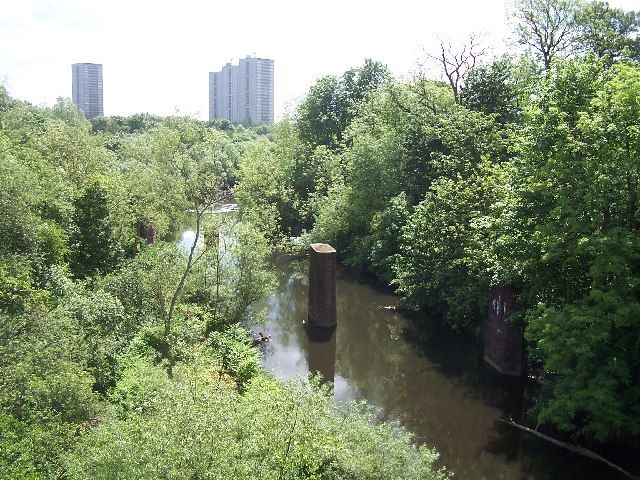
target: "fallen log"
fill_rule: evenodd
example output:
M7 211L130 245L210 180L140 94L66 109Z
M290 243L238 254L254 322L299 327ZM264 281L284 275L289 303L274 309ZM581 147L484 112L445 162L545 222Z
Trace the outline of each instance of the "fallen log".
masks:
M584 447L564 442L548 436L535 430L509 420L500 419L500 421L520 430L535 436L551 443L559 447L604 464L610 468L615 470L627 478L634 480L640 480L640 477L639 477L628 472L605 458L590 450Z

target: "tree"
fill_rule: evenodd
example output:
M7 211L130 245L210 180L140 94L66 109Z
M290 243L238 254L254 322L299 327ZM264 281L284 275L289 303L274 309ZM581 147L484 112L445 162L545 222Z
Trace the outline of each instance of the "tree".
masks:
M541 62L545 70L549 70L553 61L556 57L568 54L574 40L576 31L576 24L575 19L577 4L575 0L516 0L516 29L517 41L521 44L531 48L536 56Z
M640 25L640 13L633 11L625 11L621 9L610 7L607 2L599 1L593 1L581 5L576 14L577 40L582 51L593 54L597 57L605 60L606 64L610 65L621 58L625 52L637 60L640 59L640 40L631 36L637 32Z
M367 59L362 67L348 70L340 78L329 76L323 78L314 85L298 110L297 117L297 122L300 138L309 145L311 151L322 144L330 149L337 149L342 141L344 132L356 113L356 107L365 98L368 93L380 87L389 77L388 69L381 63Z
M460 104L460 90L464 83L469 72L475 67L478 60L486 51L479 46L476 34L471 34L467 43L463 44L457 53L451 43L447 44L443 41L440 42L440 51L437 55L429 54L430 57L438 62L450 86L455 102Z
M83 192L74 202L73 230L69 240L71 253L70 260L71 270L76 278L82 279L97 274L110 272L115 266L118 260L117 247L114 241L107 201L106 191L98 181L94 181L85 188Z
M525 333L534 370L545 380L534 410L540 423L548 422L584 438L602 441L640 433L640 416L637 406L640 401L640 328L639 276L640 250L638 239L640 184L637 158L640 154L639 119L640 69L620 63L604 71L601 63L588 59L558 62L545 82L544 92L528 109L529 122L518 146L519 154L512 177L515 202L504 204L502 221L509 224L494 243L493 257L502 259L501 271L520 288L526 323Z
M350 69L343 74L341 79L342 87L342 94L345 98L347 112L344 114L351 119L356 115L356 109L358 104L364 100L368 93L378 88L390 79L390 74L386 66L380 62L369 59L365 59L364 64L360 67Z
M204 131L192 121L177 118L153 130L156 143L151 147L156 156L155 161L167 168L178 181L186 203L191 207L195 231L193 241L189 247L186 261L181 267L181 273L176 285L167 293L159 289L158 294L163 320L163 335L166 347L163 353L167 363L168 376L172 376L174 362L172 336L174 316L188 277L193 267L206 253L206 241L202 250L196 253L198 246L202 241L203 225L203 216L221 197L221 189L224 177L222 165L228 152L225 148L225 138L223 134L215 131Z
M515 122L518 118L521 108L519 100L521 89L517 82L515 67L511 58L507 56L503 56L486 65L477 66L469 71L461 95L461 103L468 108L477 111L490 115L495 114L500 123L508 123Z
M8 92L7 88L4 82L0 82L0 114L10 109L15 107L19 102L15 99L10 96Z
M306 383L298 387L292 383L282 384L255 373L241 396L225 377L215 373L210 362L202 359L196 363L176 369L175 381L169 383L159 375L158 367L145 362L138 362L127 371L115 393L128 403L148 405L147 409L127 409L123 418L113 415L105 416L99 426L82 439L79 448L69 454L65 464L70 477L80 480L104 480L114 478L145 480L164 478L231 478L240 480L299 479L331 478L337 480L365 478L372 480L445 480L450 477L445 470L436 468L437 453L423 446L415 447L408 432L395 424L375 421L373 411L359 403L336 408L327 390ZM231 355L224 360L230 367L245 371L247 363L258 364L255 348L235 351L246 356L242 360ZM238 340L227 336L218 340L225 351Z
M297 123L301 139L313 148L319 145L324 145L335 148L340 144L342 133L346 127L345 119L343 115L344 109L340 104L339 81L335 76L328 76L321 79L312 86L307 96L299 108Z
M58 97L56 103L51 110L53 117L62 121L69 126L73 127L77 127L84 130L88 129L89 123L80 112L75 104L68 98Z

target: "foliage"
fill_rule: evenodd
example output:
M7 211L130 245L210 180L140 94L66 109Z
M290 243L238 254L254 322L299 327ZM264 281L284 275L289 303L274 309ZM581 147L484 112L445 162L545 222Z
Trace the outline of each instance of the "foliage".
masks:
M405 306L455 328L482 336L490 286L511 286L517 292L531 372L543 381L531 413L540 424L551 424L584 440L617 440L640 435L640 275L640 171L640 70L638 66L637 14L610 7L607 3L564 0L518 0L515 30L543 69L527 57L504 57L476 66L466 74L458 99L444 83L430 80L394 81L382 64L368 60L361 67L317 81L294 115L274 126L249 127L177 117L141 115L84 120L72 103L62 98L49 110L15 100L0 86L0 365L0 475L4 478L311 478L447 478L433 469L435 453L413 447L408 433L394 425L374 422L372 412L362 405L338 409L319 385L281 385L264 375L245 326L261 321L253 306L274 288L268 261L274 243L305 246L314 240L333 244L343 263L397 287ZM216 202L228 199L232 188L240 205L239 215L212 215ZM188 224L195 232L187 248L176 246L176 236Z
M250 221L271 238L278 238L281 234L279 225L286 224L287 206L287 200L291 197L291 193L286 188L287 183L285 166L275 160L275 156L268 144L261 142L250 146L239 162L240 171L239 175L241 182L235 192L236 198L240 204L242 217Z
M91 420L98 410L98 402L92 390L93 378L86 372L86 359L80 336L72 320L61 312L46 312L41 306L33 305L26 313L14 316L2 315L0 319L0 432L0 472L7 478L55 478L63 472L59 456L74 445L78 429Z
M405 305L447 325L482 336L491 286L512 286L517 293L520 311L512 320L524 322L531 373L542 379L544 385L530 413L541 423L550 423L583 439L605 441L639 435L638 325L638 197L639 71L635 64L637 15L597 2L535 0L517 2L515 27L521 42L530 48L543 69L537 68L528 56L499 58L470 70L457 105L450 90L440 82L418 79L405 84L388 79L382 88L374 88L359 100L347 122L340 120L340 79L329 76L318 83L302 103L297 116L274 129L286 132L286 141L243 159L239 202L260 214L255 224L269 233L300 235L289 243L303 247L314 241L334 245L341 263L395 285Z
M355 115L357 106L366 96L370 92L380 87L389 75L385 66L378 62L367 59L362 67L348 70L339 78L328 76L321 79L313 86L298 110L297 125L301 140L313 150L318 146L323 145L331 149L336 149L342 141L344 132Z
M2 360L0 367L2 374L0 384L3 394L0 404L2 410L20 420L29 421L40 419L58 419L63 422L80 422L88 420L95 410L96 404L92 389L93 379L86 371L86 354L80 337L72 320L62 312L44 312L38 308L21 316L12 317L4 315L0 335L2 350Z
M627 11L609 6L608 2L598 1L581 4L576 15L576 19L578 34L578 42L583 50L605 60L609 65L613 62L620 59L625 55L630 56L636 60L640 59L640 40L631 36L637 32L640 25L640 12Z
M74 200L73 230L69 240L71 252L70 257L70 264L71 270L76 277L81 279L101 273L107 273L113 269L117 261L117 250L113 238L112 228L110 224L106 192L99 182L95 181L85 187L80 196Z
M546 70L550 68L554 60L579 55L593 55L602 60L609 66L615 61L625 58L639 59L639 41L636 35L639 25L638 12L611 7L606 1L550 0L516 0L516 16L515 32L519 43L528 47Z
M522 85L518 85L518 79L516 75L516 67L511 58L504 56L486 65L481 65L471 70L468 74L461 97L462 104L472 110L482 112L488 115L496 114L498 122L503 123L517 122L521 107L519 102L522 89Z
M45 168L36 173L31 169L39 167L40 162L33 160L27 152L16 152L21 159L16 158L12 155L5 157L0 164L0 234L4 238L0 250L3 255L24 255L28 257L32 266L40 273L49 265L64 263L68 252L67 234L62 227L68 221L69 204L63 199L59 199L54 191L59 185L64 189L57 178L46 177L52 172Z
M8 415L0 413L0 480L39 480L49 478L57 478L64 473L65 469L61 463L61 454L75 446L77 426L72 424L50 422L44 423L40 422L30 423L21 422Z
M519 43L530 48L546 70L550 69L554 60L568 55L575 37L575 17L578 4L576 0L518 0L515 5L516 9L515 15L516 17L515 32Z
M268 264L271 246L254 222L264 217L263 228L287 221L286 228L273 227L271 241L306 224L298 210L315 208L313 202L346 175L337 155L322 145L311 153L290 122L274 128L233 126L175 117L161 119L143 115L126 118L94 119L90 126L69 101L61 98L52 109L42 109L12 100L3 88L0 92L0 231L4 241L0 248L0 478L14 479L146 477L211 478L274 476L310 479L329 471L333 478L425 478L444 478L432 471L433 452L416 453L407 433L395 427L370 425L373 416L354 413L346 420L317 387L284 387L266 378L247 330L239 325L259 322L261 313L251 307L272 290L275 281ZM377 77L377 65L344 75L344 106L351 115ZM271 194L236 216L212 213L215 202L229 198L228 190L237 180L240 156L245 184L237 193L247 201L265 191ZM196 225L192 244L177 246L174 235L191 219ZM277 182L288 183L309 166L309 176L282 190ZM273 184L274 156L286 157ZM297 162L298 152L309 152L308 162ZM290 431L279 428L278 417L292 425ZM266 210L264 199L278 206ZM292 447L283 451L285 437ZM357 442L368 437L368 446Z
M94 117L91 121L92 133L105 132L114 135L119 133L130 134L140 133L149 130L158 125L161 119L154 115L143 113L145 114L135 114L128 117L115 116L107 117Z
M447 475L435 471L432 464L436 457L434 453L423 448L416 452L407 434L391 424L372 425L372 413L357 404L343 411L333 405L326 391L316 387L285 385L259 376L249 383L245 394L240 397L231 384L212 369L210 364L203 360L197 364L177 370L174 381L166 384L159 374L148 376L159 381L152 400L153 410L132 410L124 420L111 415L87 436L74 454L68 456L66 464L71 478L126 478L252 478L369 478L373 479L416 478L444 479Z
M24 258L19 256L0 257L0 312L14 315L23 313L27 305L41 295L33 283L32 274L28 261Z
M560 427L602 440L626 434L636 435L639 431L637 404L640 391L640 378L636 375L638 364L638 243L638 146L640 73L637 68L621 64L594 74L597 65L571 62L561 66L547 84L547 97L532 108L530 134L523 150L516 215L530 218L519 236L521 242L505 260L521 269L519 276L526 302L527 334L532 354L547 378L543 397L536 407L541 420L557 423Z
M221 364L221 371L231 375L235 380L241 392L245 389L249 381L258 375L261 370L259 355L257 350L251 346L251 341L249 336L249 332L241 327L235 325L223 331L212 332L210 344L213 349L213 355L219 357Z

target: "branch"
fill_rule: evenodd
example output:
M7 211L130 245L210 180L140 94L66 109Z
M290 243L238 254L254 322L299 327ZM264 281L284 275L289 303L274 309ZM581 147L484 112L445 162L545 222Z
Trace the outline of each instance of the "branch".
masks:
M566 450L591 459L604 464L620 473L627 478L634 480L640 480L640 477L634 475L630 473L589 449L557 440L532 429L516 423L511 420L500 419L500 421L518 429L542 439Z
M172 378L172 373L173 361L171 349L171 344L169 340L169 336L171 331L171 323L177 302L186 282L186 279L192 267L194 254L200 234L201 224L201 219L203 212L199 210L199 206L196 200L194 204L196 215L196 228L195 237L189 253L187 264L174 293L171 299L169 309L164 319L164 332L165 340L167 343L167 351L166 355L168 362L168 374L169 378Z
M197 245L200 234L201 224L201 217L203 212L199 210L198 202L194 202L196 217L196 230L194 239L190 249L187 264L176 289L172 297L170 304L168 316L169 321L172 318L176 303L186 281L186 279L191 269L193 262L193 258Z
M465 81L468 73L476 64L479 57L485 54L485 49L479 49L476 35L472 33L469 38L469 42L462 45L460 52L456 54L452 51L452 47L450 43L446 45L444 41L440 41L440 51L437 56L427 52L427 56L436 61L440 64L451 88L456 103L460 103L460 98L459 93L461 86Z
M399 99L396 96L394 89L391 86L389 89L391 99L396 106L402 111L405 113L410 114L412 113L410 109L401 103Z

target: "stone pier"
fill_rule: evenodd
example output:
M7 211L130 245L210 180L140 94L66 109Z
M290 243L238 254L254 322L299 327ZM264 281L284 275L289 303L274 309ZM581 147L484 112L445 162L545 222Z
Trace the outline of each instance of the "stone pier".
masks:
M309 256L309 287L308 310L308 321L310 326L317 327L335 327L337 323L336 302L336 250L328 244L323 244L319 243L310 245Z
M507 322L507 318L517 307L513 291L510 287L494 286L490 290L491 300L488 315L484 343L484 361L501 374L517 377L523 376L523 342L524 326Z

